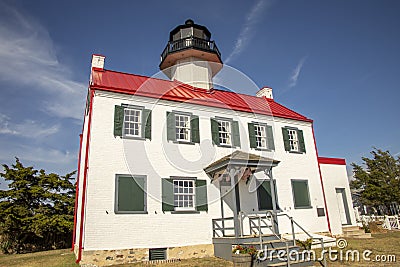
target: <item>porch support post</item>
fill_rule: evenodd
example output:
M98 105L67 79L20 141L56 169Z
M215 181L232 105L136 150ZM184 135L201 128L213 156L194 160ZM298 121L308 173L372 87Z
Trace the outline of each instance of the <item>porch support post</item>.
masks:
M221 211L222 223L221 221L222 225L222 229L223 227L222 232L223 236L225 236L225 230L224 209L223 199L224 195L223 195L221 183L223 181L219 181L220 197L220 205Z
M273 222L272 227L275 234L279 235L279 231L277 213L277 209L275 184L274 181L272 174L272 167L268 169L267 169L264 171L267 177L269 177L271 192L272 204L273 210L272 214L273 218Z
M241 230L239 224L238 213L239 211L237 205L239 198L239 191L238 193L236 174L237 176L238 171L236 168L232 167L228 167L228 171L230 178L231 183L231 187L232 193L231 191L233 207L233 218L235 233L235 237L238 238Z

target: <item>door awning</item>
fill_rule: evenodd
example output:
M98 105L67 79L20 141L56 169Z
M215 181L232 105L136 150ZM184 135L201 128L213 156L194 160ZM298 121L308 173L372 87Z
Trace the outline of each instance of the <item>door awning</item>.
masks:
M270 169L278 165L280 161L258 155L237 150L231 154L227 155L205 167L204 170L210 177L215 177L215 174L219 173L220 174L224 172L229 167L241 167L250 168L253 173Z

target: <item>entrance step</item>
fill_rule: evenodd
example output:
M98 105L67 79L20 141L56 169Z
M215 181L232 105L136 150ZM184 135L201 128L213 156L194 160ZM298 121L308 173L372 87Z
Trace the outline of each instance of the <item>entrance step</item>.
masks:
M354 238L361 238L359 239L368 238L372 238L371 233L365 233L365 231L357 226L351 226L349 227L343 227L342 229L343 233L342 235L343 237Z

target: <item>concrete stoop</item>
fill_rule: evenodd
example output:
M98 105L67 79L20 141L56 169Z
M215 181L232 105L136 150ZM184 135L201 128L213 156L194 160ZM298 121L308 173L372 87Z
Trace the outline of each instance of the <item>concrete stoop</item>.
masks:
M349 227L344 227L342 228L343 234L340 236L347 238L345 237L352 238L358 238L362 239L367 238L372 238L371 233L365 233L365 231L359 227L357 226L347 226Z

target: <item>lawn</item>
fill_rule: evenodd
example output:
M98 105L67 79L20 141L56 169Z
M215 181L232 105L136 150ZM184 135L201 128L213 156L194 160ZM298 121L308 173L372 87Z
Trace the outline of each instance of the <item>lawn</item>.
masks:
M367 239L363 239L345 238L348 245L343 250L343 259L345 259L346 251L353 250L358 250L360 254L360 261L340 261L339 260L333 261L328 261L328 266L400 266L400 231L393 231L386 233L372 234L373 238ZM384 263L375 261L375 258L378 254L380 258L382 255L388 256L389 255L395 255L396 261L388 262ZM369 250L372 252L368 257L372 260L364 260L362 255L364 250ZM316 264L317 267L322 265ZM349 258L351 260L352 258L350 255Z
M329 261L328 266L400 266L400 231L392 231L392 232L380 234L373 234L373 238L369 239L358 239L346 238L348 245L343 251L356 250L360 251L361 259L363 250L371 250L372 254L369 256L371 260L375 258L376 255L395 255L397 262L383 263L361 260L360 262L348 261ZM72 267L76 267L74 254L68 249L58 250L16 255L4 255L0 254L0 267ZM151 266L174 267L178 266L195 267L204 267L213 266L218 267L229 266L233 266L233 263L216 258L202 258L198 259L184 260L176 262L154 265L143 265L146 266ZM130 264L118 265L118 267L130 267L143 266L142 262L141 263ZM314 266L320 266L318 263Z
M75 264L75 257L73 253L70 249L63 249L61 250L55 250L24 254L16 254L10 255L0 254L0 267L76 267L79 265Z

